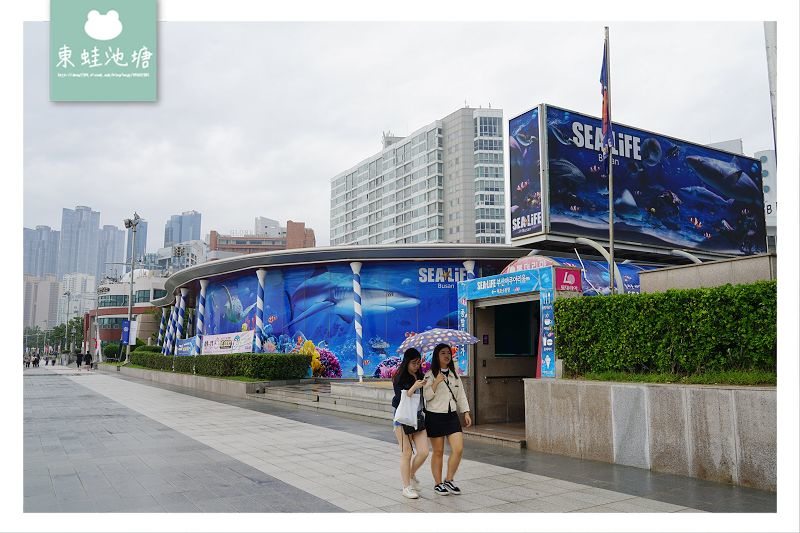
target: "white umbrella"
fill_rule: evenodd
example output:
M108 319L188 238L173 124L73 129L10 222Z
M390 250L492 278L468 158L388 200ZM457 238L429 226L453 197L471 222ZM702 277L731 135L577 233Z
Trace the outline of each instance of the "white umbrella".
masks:
M441 328L437 328L421 332L407 338L399 347L397 351L401 353L405 352L408 348L415 348L422 354L432 351L437 344L445 344L449 346L457 346L477 343L478 339L465 331Z

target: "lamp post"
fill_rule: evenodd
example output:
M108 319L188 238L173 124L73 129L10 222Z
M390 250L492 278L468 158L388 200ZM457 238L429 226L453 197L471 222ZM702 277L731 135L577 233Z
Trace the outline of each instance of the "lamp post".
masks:
M67 297L67 305L65 315L66 319L65 320L66 324L65 333L65 340L67 344L70 355L72 351L69 345L69 328L70 326L69 322L70 318L70 314L71 294L72 294L71 290L67 290L62 294Z
M141 219L135 211L132 219L125 219L124 224L126 229L131 229L132 234L131 245L131 258L130 281L130 288L128 304L128 312L129 338L126 347L126 364L130 359L130 334L132 327L132 317L134 278L135 259L136 247L136 229Z

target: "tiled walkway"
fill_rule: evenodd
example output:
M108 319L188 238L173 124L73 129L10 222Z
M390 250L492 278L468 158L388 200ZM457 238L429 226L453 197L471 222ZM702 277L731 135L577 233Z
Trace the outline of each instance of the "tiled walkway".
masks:
M456 479L464 495L443 497L432 494L433 480L427 463L418 475L423 486L420 500L407 500L400 495L397 446L388 424L313 413L263 401L238 400L211 395L186 394L134 380L93 373L78 374L58 368L25 373L25 511L235 511L480 512L689 512L701 508L714 511L775 511L775 498L772 494L601 464L470 443ZM47 407L55 396L76 409L73 419L53 418ZM746 505L729 508L722 502L738 499ZM624 490L626 476L633 490ZM664 495L650 499L641 494Z

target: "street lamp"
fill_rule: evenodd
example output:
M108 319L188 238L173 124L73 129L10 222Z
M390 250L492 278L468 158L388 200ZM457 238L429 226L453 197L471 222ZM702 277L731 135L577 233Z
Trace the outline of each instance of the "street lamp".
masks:
M135 240L136 242L136 229L141 219L135 211L133 218L124 220L124 225L126 229L131 229L132 233L131 246L130 293L129 291L128 310L128 317L129 337L132 327L132 312L133 300L134 278L135 259L136 249ZM130 336L126 348L126 362L129 362L130 358Z
M70 356L72 352L72 348L70 345L70 341L69 330L70 326L71 294L72 294L71 290L68 290L63 293L63 295L67 296L67 306L65 315L66 317L66 322L65 335L68 348Z

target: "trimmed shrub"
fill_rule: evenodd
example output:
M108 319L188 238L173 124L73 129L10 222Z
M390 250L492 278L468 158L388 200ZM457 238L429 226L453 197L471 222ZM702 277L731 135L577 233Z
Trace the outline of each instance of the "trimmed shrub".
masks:
M161 353L162 347L153 345L154 346L142 345L137 345L137 346L134 351L135 352L142 352Z
M118 358L119 354L120 344L118 343L109 343L102 346L102 350L104 357L109 358Z
M565 373L573 375L607 371L645 373L695 374L712 371L749 370L776 371L777 341L777 283L772 280L743 285L727 285L711 288L669 290L663 293L631 294L600 297L563 299L555 301L555 324L558 355L563 361Z
M173 358L176 372L182 372L191 373L193 363L196 374L200 375L221 377L240 376L256 379L273 380L299 379L306 376L311 363L311 356L300 354L270 354L254 353L224 354L174 357L146 351L137 350L131 354L131 363L158 370L171 371L173 367Z

